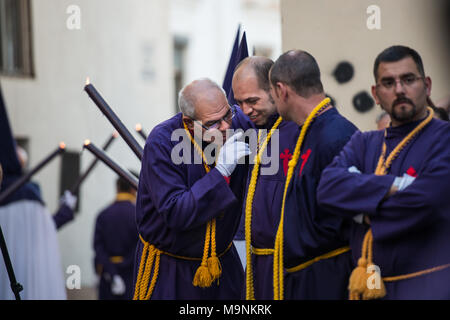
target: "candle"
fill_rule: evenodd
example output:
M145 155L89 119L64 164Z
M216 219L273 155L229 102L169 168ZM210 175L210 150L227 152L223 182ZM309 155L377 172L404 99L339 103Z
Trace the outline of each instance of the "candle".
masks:
M137 190L138 186L138 180L128 172L120 167L120 166L113 161L110 157L106 155L106 153L101 150L88 140L86 140L83 147L87 149L92 153L100 160L113 170L117 174L122 178L127 181L130 185L132 187L136 190Z
M147 140L147 136L144 132L141 124L139 122L138 124L136 124L135 128L136 132L144 139L145 142Z
M79 191L80 186L94 168L98 161L98 158L95 158L83 174L79 177L74 185L71 189L70 192L75 195L77 195ZM106 151L118 135L118 131L114 131L112 135L109 138L104 145L102 149Z
M20 177L19 179L3 192L0 195L0 203L1 203L12 194L15 192L27 182L28 182L30 178L50 162L54 158L61 153L65 151L65 145L62 141L57 149L40 162L40 163L26 174Z
M142 160L143 150L142 148L117 116L102 97L93 85L89 81L88 77L84 89L100 110L107 118L114 127L139 159Z

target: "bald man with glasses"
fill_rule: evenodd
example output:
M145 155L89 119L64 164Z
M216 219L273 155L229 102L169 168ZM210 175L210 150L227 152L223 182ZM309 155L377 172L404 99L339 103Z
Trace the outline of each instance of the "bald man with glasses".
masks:
M242 132L227 138L227 130L231 129L234 121L244 117L241 111L231 108L222 89L211 80L204 78L191 82L179 92L180 113L156 126L149 135L145 146L136 205L136 217L140 239L137 249L135 272L135 288L134 299L240 299L244 278L243 269L237 252L232 241L239 224L241 203L246 169L237 162L250 153L248 145L242 141Z

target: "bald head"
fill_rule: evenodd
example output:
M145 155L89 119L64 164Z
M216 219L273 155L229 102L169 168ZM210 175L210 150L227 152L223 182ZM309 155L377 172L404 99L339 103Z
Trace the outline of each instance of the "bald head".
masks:
M178 102L181 112L186 116L195 119L196 117L196 107L200 102L207 103L214 103L214 100L222 98L226 99L225 92L218 84L211 80L207 78L201 78L191 82L181 89L179 93Z
M277 82L281 82L284 83L290 87L299 95L305 98L307 98L314 94L318 94L323 93L323 86L320 79L320 69L314 57L305 51L297 50L290 50L280 56L274 64L270 72L270 81L275 87Z
M254 56L245 59L237 66L233 76L232 85L234 96L236 102L247 116L258 126L264 126L272 114L276 113L276 107L270 93L270 85L268 75L270 69L274 62L266 57Z
M248 57L241 61L236 67L235 72L233 76L233 81L238 80L244 80L252 77L256 77L259 87L266 92L270 92L269 71L274 63L271 59L265 57L259 56L251 56L253 57Z

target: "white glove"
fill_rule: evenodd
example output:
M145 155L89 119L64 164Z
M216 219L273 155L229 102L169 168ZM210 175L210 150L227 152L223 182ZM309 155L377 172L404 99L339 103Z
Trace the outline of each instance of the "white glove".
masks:
M353 217L353 220L358 223L361 224L364 222L364 214L362 213ZM361 174L360 170L355 166L352 166L348 168L348 172L353 173Z
M247 143L238 140L243 137L243 132L239 131L229 138L222 147L219 153L217 163L215 167L223 176L229 177L234 170L239 160L243 157L251 153L250 149Z
M111 290L114 295L123 295L125 292L125 288L126 290L125 284L122 278L118 275L114 275L112 281L111 286Z
M399 190L397 191L401 191L408 187L416 178L407 174L408 173L404 173L402 177L397 177L394 179L393 186L394 186Z
M361 174L360 170L356 167L354 166L352 166L348 168L348 172L352 173L356 173Z
M71 191L66 190L61 198L61 203L66 205L73 210L74 210L75 207L77 202L77 197L70 192Z

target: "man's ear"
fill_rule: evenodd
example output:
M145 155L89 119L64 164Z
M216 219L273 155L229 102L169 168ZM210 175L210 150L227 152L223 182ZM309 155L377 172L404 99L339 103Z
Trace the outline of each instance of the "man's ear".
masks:
M374 85L372 85L371 90L372 95L376 103L377 104L379 105L380 104L377 94L376 90L376 86Z
M280 99L285 102L286 101L287 101L290 95L290 90L289 85L288 87L285 83L279 82L276 85L277 91Z
M430 96L431 95L431 91L432 83L431 78L428 76L424 78L424 82L426 87L426 92L427 96Z

